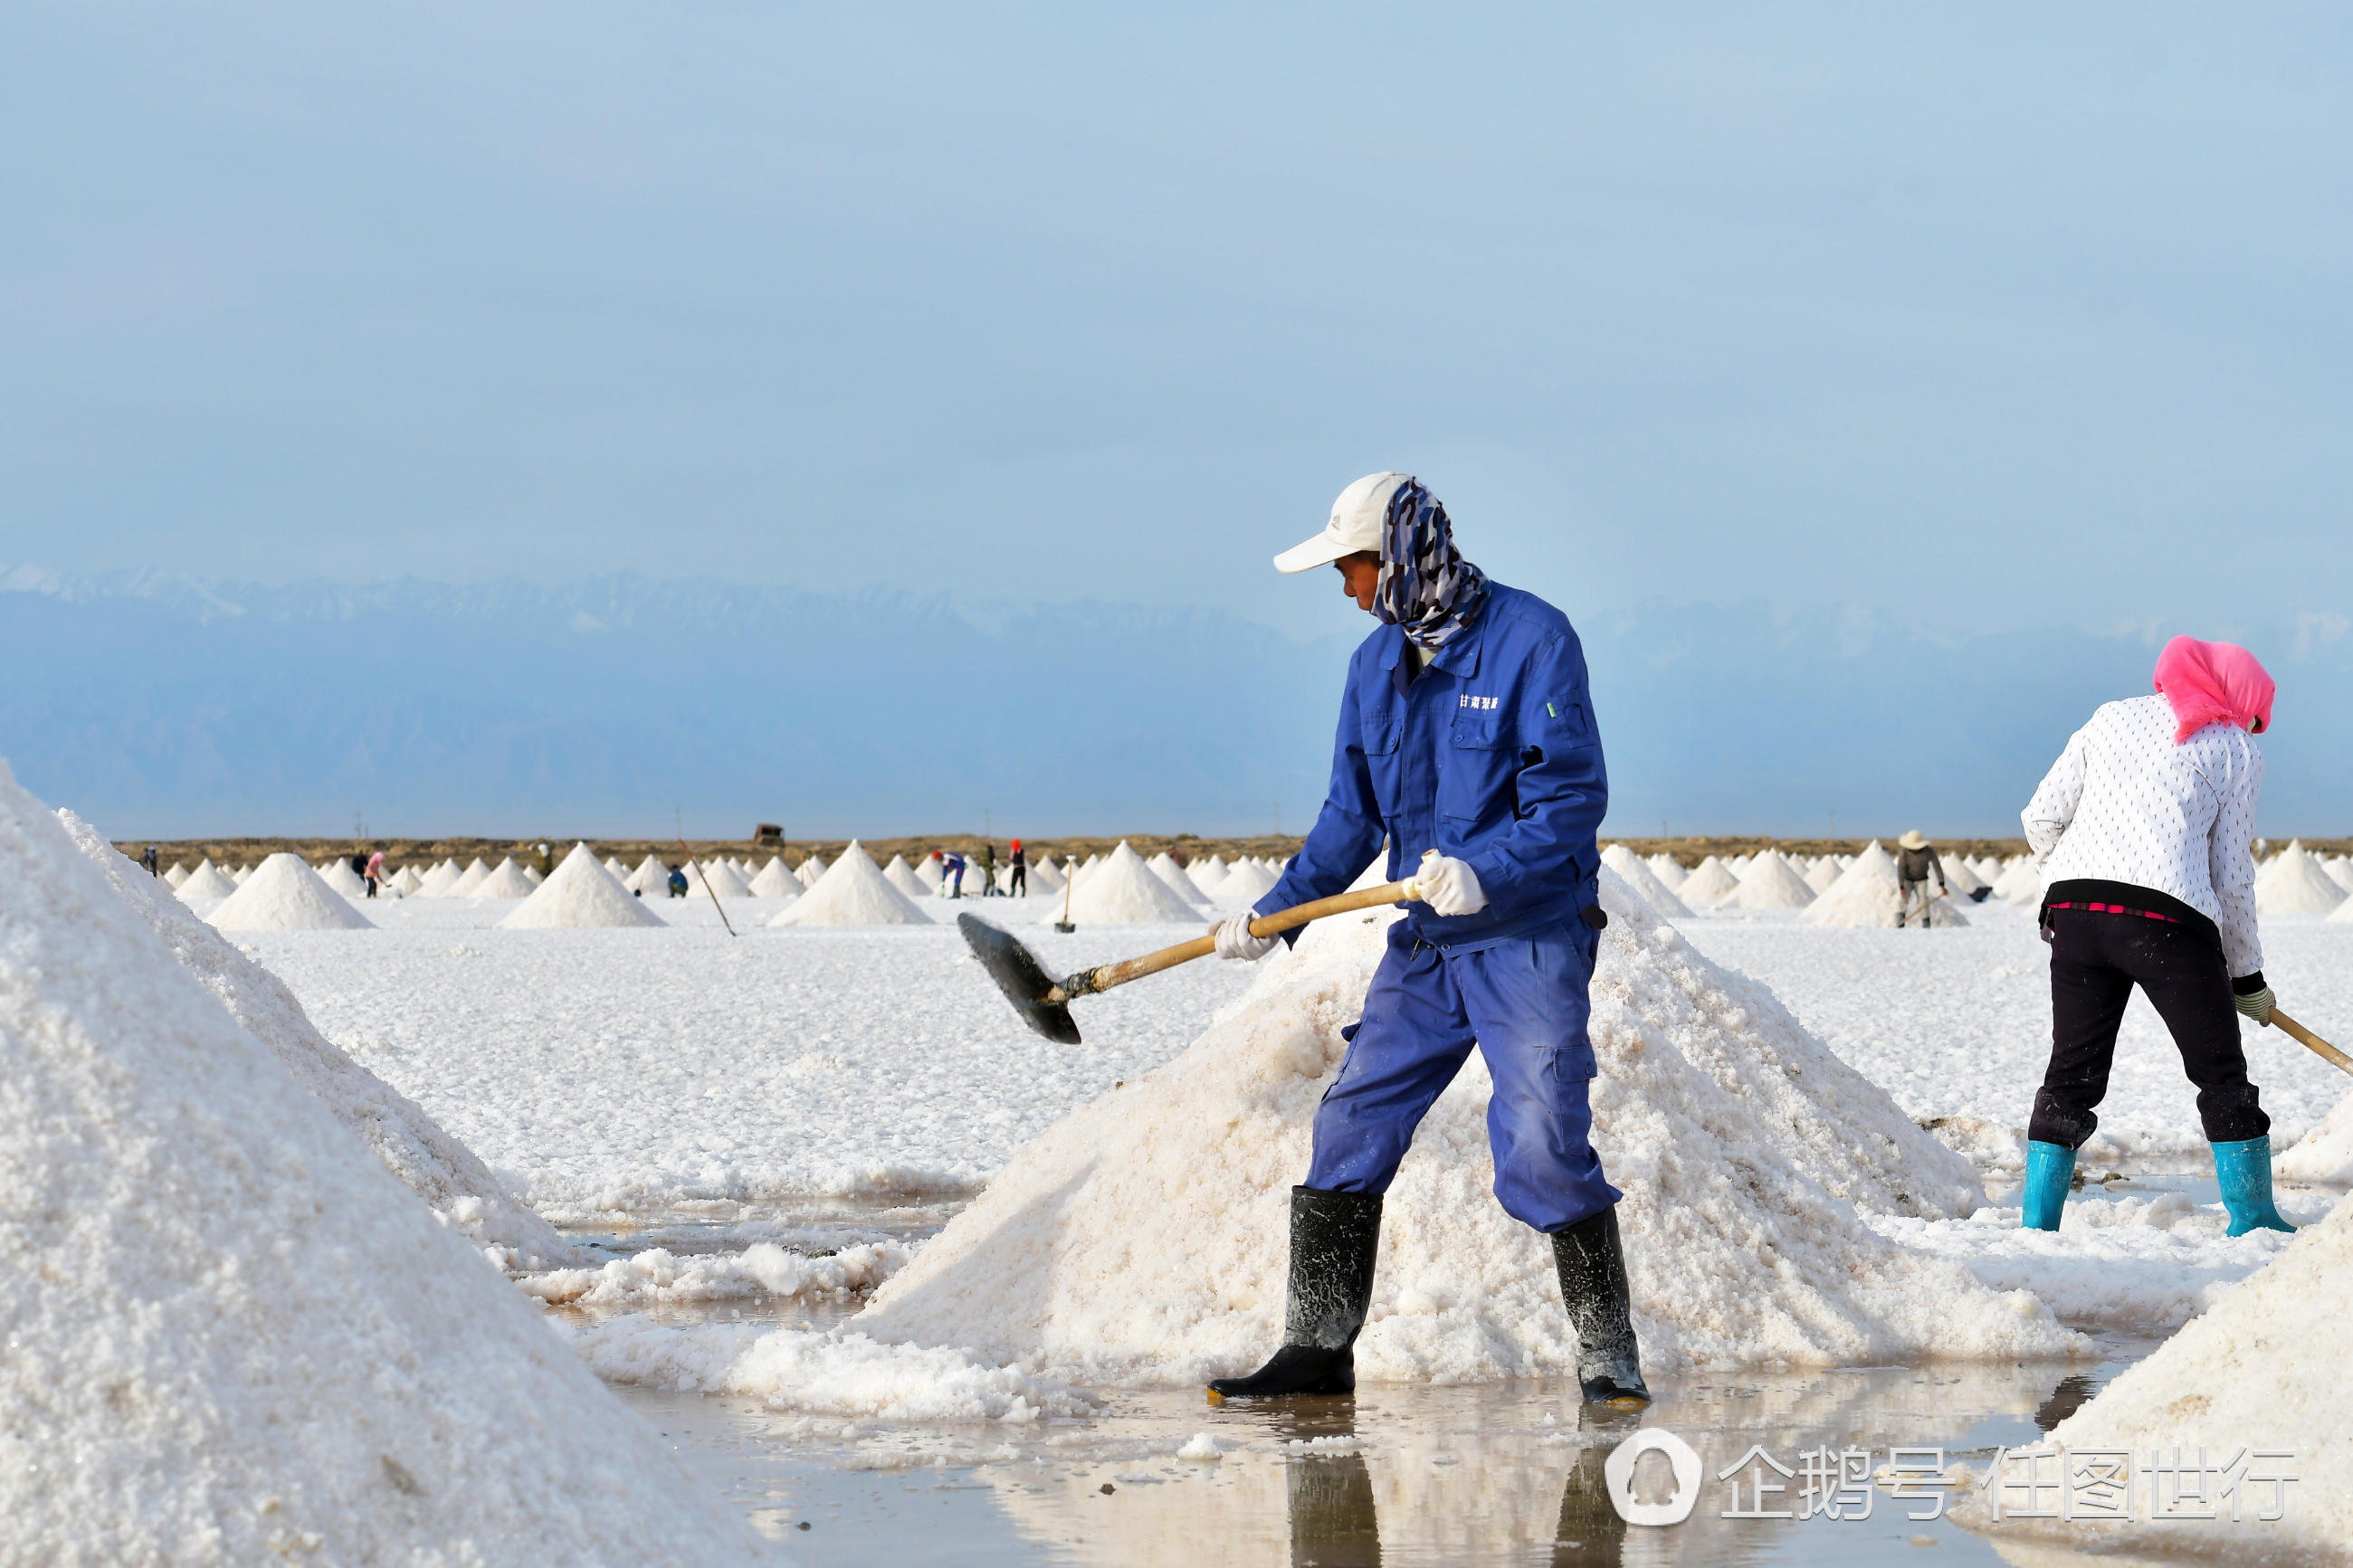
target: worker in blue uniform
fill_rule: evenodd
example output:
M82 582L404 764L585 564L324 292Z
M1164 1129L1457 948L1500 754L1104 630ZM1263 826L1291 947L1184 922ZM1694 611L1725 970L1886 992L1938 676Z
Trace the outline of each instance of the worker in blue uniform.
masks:
M1251 917L1344 891L1388 841L1389 879L1416 878L1423 899L1394 924L1342 1064L1315 1116L1311 1169L1293 1194L1285 1342L1257 1373L1211 1383L1212 1399L1346 1392L1354 1387L1353 1345L1369 1307L1382 1199L1422 1117L1477 1045L1494 1081L1488 1120L1497 1198L1509 1214L1552 1237L1564 1300L1578 1338L1577 1373L1587 1400L1615 1404L1646 1403L1611 1187L1590 1144L1588 992L1600 929L1597 831L1607 806L1606 775L1579 639L1564 614L1532 595L1488 580L1456 552L1445 510L1418 479L1388 471L1366 477L1341 493L1324 533L1275 559L1285 573L1336 565L1348 595L1382 623L1354 653L1342 699L1329 795L1302 848L1257 907L1211 927L1220 956L1253 960L1296 935L1252 936Z

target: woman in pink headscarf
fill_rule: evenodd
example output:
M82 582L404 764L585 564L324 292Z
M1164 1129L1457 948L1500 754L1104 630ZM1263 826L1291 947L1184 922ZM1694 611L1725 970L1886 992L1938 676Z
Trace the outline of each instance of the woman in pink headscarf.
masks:
M2264 759L2252 737L2269 729L2274 684L2253 656L2238 646L2177 637L2161 651L2155 672L2156 695L2104 704L2070 741L2021 816L2044 882L2042 930L2049 944L2054 1026L2052 1058L2030 1122L2023 1225L2057 1230L2077 1150L2096 1127L2120 1023L2135 985L2142 989L2171 1033L2193 1084L2234 1237L2256 1227L2290 1230L2271 1197L2269 1125L2240 1045L2238 1016L2268 1026L2274 995L2263 978L2251 847Z

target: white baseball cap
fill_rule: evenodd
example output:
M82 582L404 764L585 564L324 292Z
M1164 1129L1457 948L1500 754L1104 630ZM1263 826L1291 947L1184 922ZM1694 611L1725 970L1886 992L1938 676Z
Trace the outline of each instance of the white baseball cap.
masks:
M1335 501L1325 528L1318 534L1273 558L1276 570L1291 574L1308 571L1359 552L1380 550L1382 530L1389 502L1399 486L1409 481L1409 476L1390 470L1368 475L1349 484Z

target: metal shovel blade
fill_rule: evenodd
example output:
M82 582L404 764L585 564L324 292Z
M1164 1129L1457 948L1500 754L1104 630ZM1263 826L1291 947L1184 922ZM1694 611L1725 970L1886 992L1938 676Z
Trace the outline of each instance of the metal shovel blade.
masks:
M1041 1037L1067 1045L1081 1044L1081 1036L1066 1002L1045 1000L1057 985L1025 946L1008 933L968 913L959 914L957 925L976 957L1028 1025Z

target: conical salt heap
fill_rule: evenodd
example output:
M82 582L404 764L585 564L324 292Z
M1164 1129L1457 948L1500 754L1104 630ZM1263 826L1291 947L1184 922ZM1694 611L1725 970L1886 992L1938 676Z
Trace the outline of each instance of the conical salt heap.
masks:
M467 896L480 900L526 899L533 892L534 887L524 875L522 868L509 856L502 859L498 868L474 885Z
M663 926L665 922L606 868L584 842L577 845L542 884L498 922L501 929L562 929Z
M192 874L184 863L175 862L173 866L163 873L161 879L176 890Z
M1716 857L1710 855L1673 890L1691 908L1712 907L1721 904L1736 891L1739 885L1736 876Z
M2302 1230L2287 1248L2043 1436L2037 1447L2128 1452L2135 1457L2132 1518L2073 1521L2006 1519L1993 1526L1989 1495L1977 1489L1962 1498L1954 1516L1970 1529L1992 1529L2010 1561L2032 1563L2031 1547L2008 1544L2020 1535L2089 1546L2105 1562L2198 1561L2279 1563L2353 1563L2353 1443L2347 1440L2347 1411L2353 1406L2353 1363L2333 1326L2341 1320L2345 1279L2353 1276L2353 1207L2340 1202L2326 1220ZM2202 1479L2204 1500L2175 1503L2173 1518L2153 1518L2149 1500L2167 1497L2168 1479L2145 1468L2151 1455L2170 1462L2178 1451L2189 1487ZM2234 1503L2221 1493L2234 1455L2254 1474L2294 1475L2293 1483L2242 1482ZM2048 1490L2039 1504L2019 1491L2007 1494L2012 1506L2048 1507ZM2025 1465L2012 1463L2004 1473L2022 1481ZM2280 1516L2259 1522L2259 1513L2276 1508ZM2222 1473L2196 1476L2201 1462Z
M515 1200L482 1162L416 1104L356 1063L319 1032L284 984L180 906L73 813L56 813L72 842L163 942L173 957L383 1162L386 1169L430 1205L446 1225L471 1238L505 1268L541 1268L576 1261L576 1253L539 1215Z
M766 923L775 927L903 924L930 924L929 917L885 878L859 843L853 840L830 868L823 873L807 893Z
M1111 855L1090 870L1082 870L1071 900L1071 921L1082 924L1159 922L1199 925L1203 913L1154 874L1145 860L1124 839Z
M448 887L447 897L470 897L491 876L491 869L478 856L464 869L458 879Z
M192 903L212 900L223 900L234 896L239 886L238 882L215 866L207 857L195 873L185 878L174 891L185 902Z
M365 881L351 866L347 858L339 856L332 858L322 867L317 868L321 880L332 890L348 900L365 897Z
M1218 888L1214 896L1215 901L1220 905L1241 908L1252 907L1277 884L1279 878L1261 861L1243 861L1236 864Z
M1722 908L1748 910L1804 908L1814 902L1816 896L1799 872L1778 852L1768 848L1755 858L1741 874L1737 889L1723 901Z
M828 868L825 862L812 852L796 870L796 875L805 887L812 889Z
M1691 910L1656 875L1652 868L1623 845L1612 844L1602 850L1602 862L1627 882L1631 889L1650 906L1653 913L1669 920L1691 918Z
M717 859L702 867L702 880L704 886L723 899L753 897L750 884L733 864L723 859Z
M1592 1034L1601 1069L1592 1095L1597 1146L1616 1185L1646 1366L1656 1372L1776 1360L1805 1364L1853 1364L1910 1357L2015 1357L2083 1353L2086 1346L2026 1292L1995 1293L1957 1264L1907 1250L1871 1232L1855 1212L1946 1216L1971 1214L1983 1197L1972 1169L1803 1030L1764 986L1709 963L1606 871ZM1171 1385L1253 1366L1279 1342L1283 1312L1289 1189L1307 1169L1311 1122L1397 915L1384 910L1317 923L1174 1061L1074 1114L1019 1150L983 1193L885 1286L853 1327L878 1338L960 1347L1062 1377ZM1491 1084L1476 1055L1427 1118L1388 1198L1373 1316L1356 1347L1358 1375L1368 1381L1489 1381L1568 1371L1574 1351L1548 1243L1495 1205L1484 1118Z
M1184 868L1200 894L1215 899L1218 895L1217 889L1233 869L1219 856L1213 854L1205 859L1194 859Z
M52 818L0 768L0 886L41 889L41 898L0 900L0 1315L9 1325L9 1354L0 1361L0 1504L10 1560L30 1563L314 1563L441 1564L543 1562L753 1562L750 1542L506 1282L402 1187L304 1086L184 969Z
M2258 911L2263 915L2326 915L2347 901L2348 895L2327 873L2316 858L2306 851L2300 843L2293 840L2285 850L2263 866L2255 877L2254 892Z
M749 883L751 896L764 898L797 898L806 889L780 857L773 857Z
M921 878L901 855L893 855L891 860L882 869L882 874L893 886L912 900L931 896L933 890Z
M282 850L267 858L248 880L205 918L219 931L373 929L370 924L347 900L329 889L299 856Z
M1163 850L1146 862L1147 868L1185 901L1197 907L1205 907L1209 901L1208 895L1196 886L1184 867L1179 865L1170 854Z
M1904 904L1895 860L1874 840L1805 911L1804 919L1813 924L1834 927L1896 927ZM1937 928L1967 926L1968 922L1950 898L1936 899L1929 907L1929 924ZM1933 896L1935 889L1932 876L1928 889ZM1912 923L1918 924L1916 910L1911 917Z

